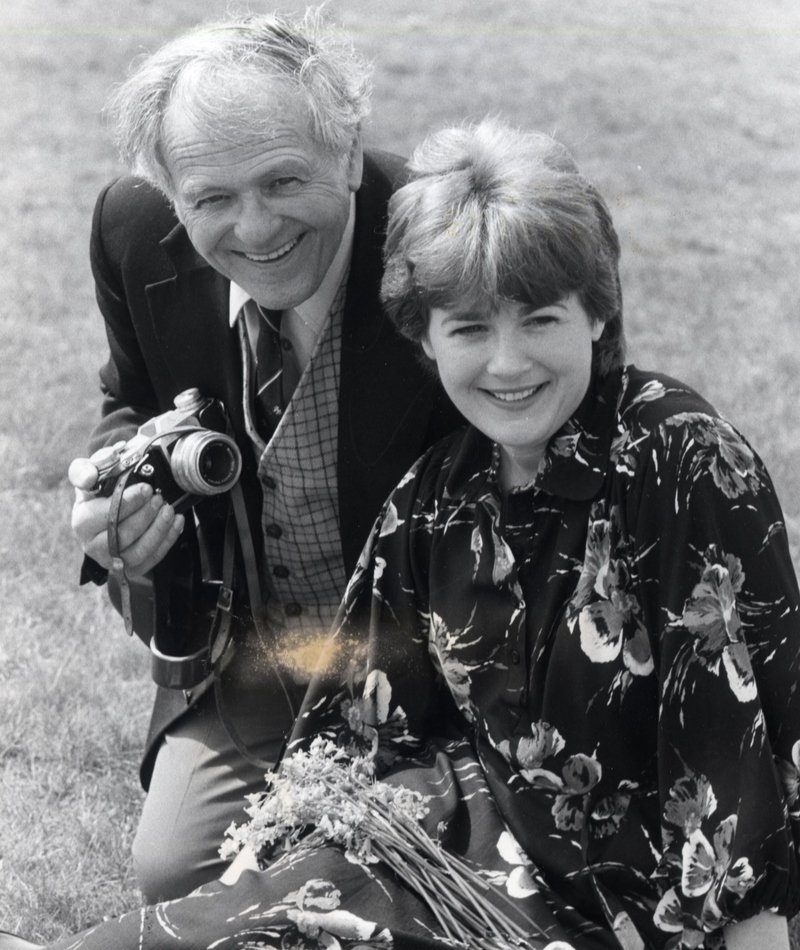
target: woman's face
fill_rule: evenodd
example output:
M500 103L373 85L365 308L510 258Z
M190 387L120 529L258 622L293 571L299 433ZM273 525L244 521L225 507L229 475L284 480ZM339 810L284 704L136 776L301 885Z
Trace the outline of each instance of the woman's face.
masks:
M500 445L508 459L533 477L549 440L579 407L590 381L592 362L592 342L600 337L604 325L592 322L575 295L570 295L549 306L535 310L529 305L505 301L492 313L469 308L432 309L423 349L436 363L444 389L460 412L477 428Z

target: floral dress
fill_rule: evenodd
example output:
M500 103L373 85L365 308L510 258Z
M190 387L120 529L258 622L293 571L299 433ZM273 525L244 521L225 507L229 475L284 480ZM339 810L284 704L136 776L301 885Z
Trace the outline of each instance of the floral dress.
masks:
M446 439L420 460L388 499L345 595L324 671L311 686L289 750L321 733L351 752L372 755L385 779L436 792L428 823L431 834L469 861L535 926L531 947L561 940L578 949L723 948L722 926L771 908L788 917L800 910L797 848L800 841L800 601L779 504L763 464L741 436L692 390L671 379L629 368L594 381L575 415L552 440L534 483L504 495L497 485L497 450L471 427ZM329 847L295 861L286 855L228 888L213 884L184 899L96 929L117 948L447 947L427 909L378 866L366 874ZM102 947L87 934L59 947Z

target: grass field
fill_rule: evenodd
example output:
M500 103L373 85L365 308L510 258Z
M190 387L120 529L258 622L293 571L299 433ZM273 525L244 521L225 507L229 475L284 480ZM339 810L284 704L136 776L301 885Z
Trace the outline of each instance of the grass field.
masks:
M795 0L591 0L569 3L559 0L341 0L328 6L376 65L375 106L367 141L406 153L430 127L492 112L555 135L568 145L608 198L622 238L626 317L633 362L676 375L697 387L749 436L766 460L778 486L800 564L800 308L798 294L800 267L800 7ZM99 112L112 86L122 78L132 57L203 17L224 13L225 3L204 0L8 0L0 13L0 133L2 221L0 228L0 551L0 925L46 941L139 903L127 856L141 798L135 773L152 697L146 658L128 639L99 591L76 588L79 554L68 527L72 495L64 477L69 460L82 449L98 407L96 373L105 351L86 259L90 217L95 194L118 167Z

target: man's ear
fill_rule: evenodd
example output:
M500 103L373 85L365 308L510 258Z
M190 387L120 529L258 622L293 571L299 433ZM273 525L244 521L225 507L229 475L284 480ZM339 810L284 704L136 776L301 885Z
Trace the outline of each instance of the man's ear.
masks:
M363 146L360 132L357 132L353 140L347 159L347 179L349 187L352 192L357 192L361 185L363 174Z

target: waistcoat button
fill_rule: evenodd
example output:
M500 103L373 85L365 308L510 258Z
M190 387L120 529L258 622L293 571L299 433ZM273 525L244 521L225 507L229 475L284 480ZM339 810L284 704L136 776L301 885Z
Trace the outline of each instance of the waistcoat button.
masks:
M278 525L273 523L266 526L265 532L268 537L275 539L279 539L283 533L282 528Z
M287 579L290 575L290 570L284 565L276 565L273 569L273 575L278 578L283 579Z
M263 486L268 489L273 490L277 487L277 483L272 477L268 476L264 476L262 480Z
M287 616L292 617L297 617L302 613L302 609L301 605L295 602L291 602L286 604L284 609Z

